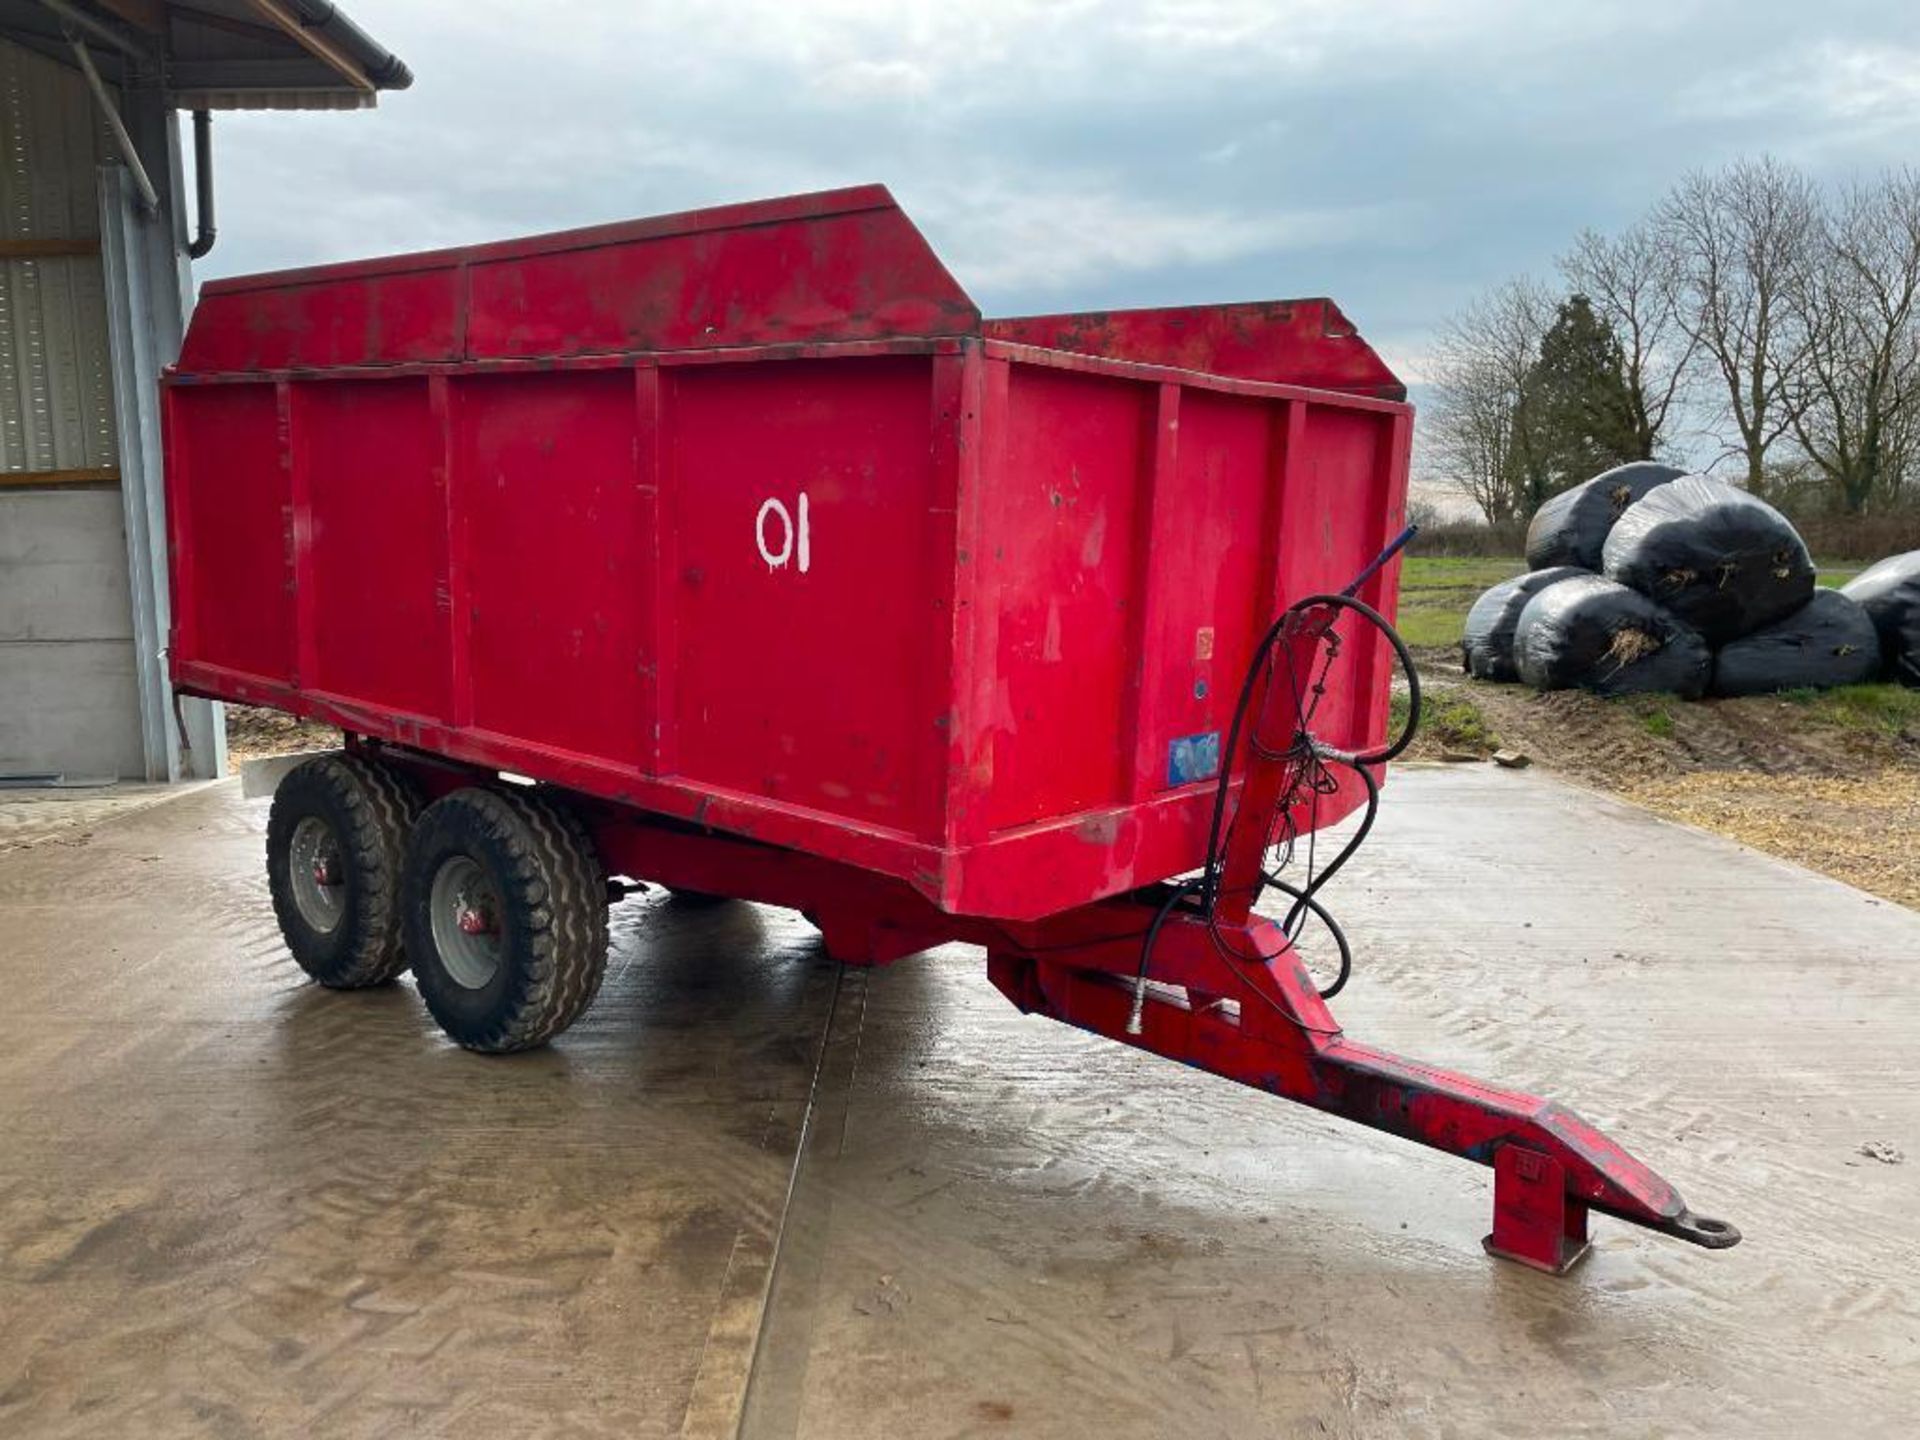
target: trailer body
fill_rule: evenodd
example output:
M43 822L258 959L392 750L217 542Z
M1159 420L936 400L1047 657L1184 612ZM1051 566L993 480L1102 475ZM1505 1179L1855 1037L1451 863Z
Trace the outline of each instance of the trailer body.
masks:
M268 826L269 890L295 958L325 985L383 984L405 969L447 1033L485 1052L545 1044L589 1005L607 961L606 905L621 876L802 909L837 959L879 964L955 939L984 947L990 981L1019 1007L1494 1168L1494 1252L1557 1272L1579 1259L1593 1209L1714 1249L1738 1241L1733 1226L1694 1215L1666 1181L1560 1106L1354 1043L1338 1027L1285 922L1258 912L1277 836L1300 836L1377 797L1386 744L1390 665L1418 674L1391 625L1412 419L1398 382L1327 300L985 320L882 188L866 187L491 245L218 282L206 289L164 393L173 584L172 675L183 690L328 720L348 732L348 753L303 763L279 784Z
M1411 415L1392 376L1327 300L987 322L880 186L466 249L210 283L164 393L175 596L172 673L185 690L257 703L904 879L949 913L1025 919L1060 912L1200 864L1220 739L1255 638L1289 599L1344 582L1401 526ZM1388 656L1380 647L1328 699L1333 728L1357 736L1384 727Z

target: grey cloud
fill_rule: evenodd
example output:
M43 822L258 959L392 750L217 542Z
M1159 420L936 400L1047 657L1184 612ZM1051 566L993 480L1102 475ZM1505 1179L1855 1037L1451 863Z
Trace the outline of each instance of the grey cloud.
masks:
M889 182L989 312L1331 294L1397 359L1415 364L1436 320L1477 290L1519 270L1542 273L1581 225L1615 225L1641 210L1685 170L1768 149L1834 175L1908 159L1920 137L1920 52L1897 6L1703 3L1555 5L1395 0L1365 6L1252 0L906 6L849 1L544 5L361 0L355 16L411 63L419 80L372 115L235 115L219 122L222 240L201 275L447 244L869 179Z

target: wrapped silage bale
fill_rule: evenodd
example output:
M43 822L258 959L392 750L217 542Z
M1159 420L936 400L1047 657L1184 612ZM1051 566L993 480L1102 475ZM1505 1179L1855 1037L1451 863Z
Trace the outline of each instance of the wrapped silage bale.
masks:
M1515 631L1514 652L1521 680L1539 690L1583 688L1608 696L1659 690L1698 699L1707 684L1712 662L1711 648L1696 630L1638 591L1599 576L1571 578L1544 588L1526 604Z
M1715 645L1722 645L1794 613L1808 602L1815 587L1814 568L1805 543L1783 515L1750 493L1700 476L1686 476L1656 488L1630 507L1610 532L1603 549L1603 574L1656 601Z
M1683 470L1654 462L1634 462L1613 468L1546 501L1533 516L1527 533L1525 551L1528 567L1535 570L1559 566L1576 566L1595 573L1601 569L1603 547L1613 527L1629 507L1657 487L1684 476Z
M1593 573L1571 565L1534 571L1490 587L1475 601L1466 618L1462 645L1464 669L1475 678L1508 684L1520 679L1514 655L1514 633L1521 615L1529 601L1547 585Z
M1858 603L1871 619L1879 636L1883 676L1920 688L1920 550L1886 558L1867 569L1841 589L1841 593Z
M1711 693L1727 697L1766 694L1797 688L1826 688L1871 680L1881 669L1881 648L1874 624L1863 607L1836 590L1819 590L1804 608L1721 648L1715 656Z

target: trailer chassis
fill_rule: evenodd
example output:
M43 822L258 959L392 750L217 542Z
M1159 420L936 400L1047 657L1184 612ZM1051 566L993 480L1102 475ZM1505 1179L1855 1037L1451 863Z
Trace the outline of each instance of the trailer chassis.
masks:
M667 886L785 906L801 911L821 929L827 952L845 963L880 965L956 940L984 947L990 981L1019 1008L1494 1169L1493 1224L1483 1244L1490 1253L1556 1275L1570 1270L1588 1250L1588 1216L1595 1211L1713 1250L1739 1243L1734 1225L1693 1213L1673 1186L1582 1118L1556 1103L1399 1056L1346 1037L1282 926L1251 910L1276 804L1284 804L1293 764L1279 739L1299 733L1302 722L1294 687L1274 684L1266 691L1255 734L1273 739L1249 746L1215 898L1205 909L1175 907L1170 886L1154 886L1031 922L948 915L903 880L781 847L754 842L572 792L558 794L591 835L607 874L641 877ZM474 784L474 770L439 757L367 739L349 745L406 770L429 796ZM1328 618L1309 614L1279 637L1305 674L1331 630Z

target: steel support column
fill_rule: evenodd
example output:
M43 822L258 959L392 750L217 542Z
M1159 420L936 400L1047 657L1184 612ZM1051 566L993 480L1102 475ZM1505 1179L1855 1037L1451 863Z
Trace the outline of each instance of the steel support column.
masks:
M122 96L122 115L151 175L162 176L158 215L144 216L139 192L125 166L110 163L100 170L101 236L135 642L135 656L146 779L158 781L219 778L226 770L223 706L218 703L174 694L167 677L166 646L171 622L158 384L160 371L178 355L190 294L177 122L157 87L129 86Z

